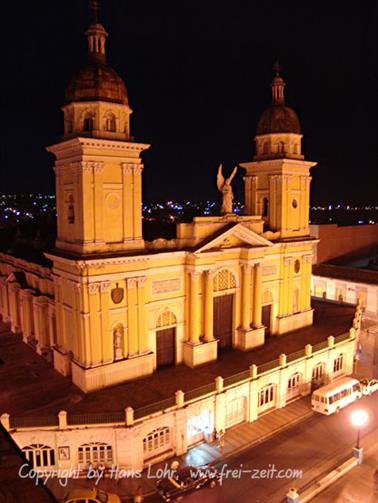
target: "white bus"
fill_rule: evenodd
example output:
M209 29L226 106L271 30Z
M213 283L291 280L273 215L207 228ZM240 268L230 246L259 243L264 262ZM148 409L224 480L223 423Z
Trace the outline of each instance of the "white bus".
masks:
M313 410L320 413L327 415L337 412L342 408L350 403L351 403L362 396L360 384L358 380L350 377L345 377L320 388L313 392L311 401Z

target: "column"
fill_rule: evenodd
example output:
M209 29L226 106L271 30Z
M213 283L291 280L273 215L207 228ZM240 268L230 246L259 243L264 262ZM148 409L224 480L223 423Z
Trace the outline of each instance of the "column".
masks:
M72 318L71 316L72 327L68 328L72 331L72 338L71 336L73 357L74 361L79 359L80 349L80 331L79 308L79 301L78 294L77 283L73 281L69 281L69 287L72 293Z
M137 294L136 290L137 282L136 278L128 278L127 281L127 299L128 331L128 339L129 357L136 356L138 349L138 340L137 321L136 310L137 298Z
M242 264L242 297L241 301L242 307L241 313L242 327L243 330L249 330L251 323L250 317L251 307L251 266L248 264Z
M133 199L134 221L134 226L133 239L142 239L142 187L141 174L143 169L143 165L134 165L133 172Z
M99 321L99 289L100 283L88 283L89 299L89 318L90 332L92 364L99 364L102 360L101 330L101 327Z
M145 292L146 276L142 277L137 278L138 291L137 289L138 313L138 331L139 353L144 354L149 352L148 335L146 318L145 299Z
M100 283L100 292L101 314L101 336L103 359L102 358L103 363L108 363L113 361L114 354L113 341L113 337L109 335L109 299L110 281L105 280Z
M83 163L80 175L81 200L82 210L82 221L80 237L83 243L94 242L94 211L93 182L93 167L94 163L90 161Z
M189 315L190 323L190 328L189 332L190 336L190 342L193 344L198 344L199 342L199 304L199 280L201 273L197 271L190 271L190 311Z
M94 200L93 204L94 218L94 223L95 227L94 232L94 239L96 243L99 242L99 243L104 242L103 209L103 162L93 162L94 170Z
M212 271L208 269L205 273L205 331L204 338L205 342L208 342L214 340L213 333L213 290Z
M305 276L306 274L305 281L304 303L303 308L306 309L310 309L311 307L311 286L312 264L312 254L304 256L305 262Z
M35 330L36 334L36 338L38 342L37 347L37 351L40 353L48 347L48 328L47 323L48 319L48 315L47 311L48 307L48 298L44 296L40 296L35 298L36 317L36 321L37 321Z
M287 285L286 304L286 313L289 315L293 313L293 260L291 257L288 259L287 278Z
M19 303L19 296L18 294L21 286L17 283L8 283L9 291L9 302L10 314L11 328L12 332L17 332L20 328L20 317L19 312L20 314Z
M55 347L56 337L56 331L55 308L55 304L52 299L48 299L48 342L51 349L54 345Z
M254 328L259 328L262 324L262 268L261 263L257 263L254 267L254 284L253 282L254 290L254 296L253 317L253 324Z
M134 218L133 213L133 201L132 190L133 186L132 175L132 165L123 162L122 167L123 196L123 240L124 242L131 239L133 235L133 222Z

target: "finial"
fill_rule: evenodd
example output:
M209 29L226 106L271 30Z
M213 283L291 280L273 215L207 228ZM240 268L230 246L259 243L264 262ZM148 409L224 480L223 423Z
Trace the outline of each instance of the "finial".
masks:
M280 72L281 70L278 58L273 65L273 69L275 73L275 74L277 77L280 76Z
M89 8L91 20L91 24L86 32L88 42L88 46L89 60L92 62L102 63L106 63L105 50L105 43L107 34L103 26L99 23L98 16L100 8L98 0L89 0Z
M285 83L283 79L280 74L281 68L278 60L274 63L273 68L275 75L273 78L271 86L272 88L272 100L273 104L280 105L284 104L284 89Z
M97 24L98 22L100 6L99 5L99 0L89 0L89 8L90 18L91 23Z

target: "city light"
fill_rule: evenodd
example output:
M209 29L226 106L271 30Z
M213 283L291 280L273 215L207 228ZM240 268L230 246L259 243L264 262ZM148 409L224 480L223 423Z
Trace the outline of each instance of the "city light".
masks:
M352 425L359 429L357 429L357 434L356 449L360 449L360 430L367 422L369 417L367 411L363 409L359 409L352 412L350 417Z

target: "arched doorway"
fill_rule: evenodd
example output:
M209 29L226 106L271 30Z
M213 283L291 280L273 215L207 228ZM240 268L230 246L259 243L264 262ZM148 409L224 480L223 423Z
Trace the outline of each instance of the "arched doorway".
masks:
M176 329L177 321L175 315L170 311L164 311L158 318L156 326L156 363L158 368L175 364L176 348Z
M233 328L234 294L236 283L235 276L228 270L224 269L215 274L213 281L214 302L213 307L213 330L214 338L219 339L218 347L220 351L232 348Z

